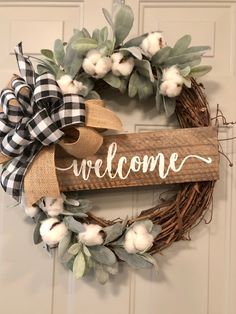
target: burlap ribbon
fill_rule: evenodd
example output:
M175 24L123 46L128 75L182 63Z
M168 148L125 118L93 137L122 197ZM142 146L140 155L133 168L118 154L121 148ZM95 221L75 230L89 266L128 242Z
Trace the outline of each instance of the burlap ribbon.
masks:
M0 163L7 163L2 172L1 181L3 188L16 199L20 199L23 187L21 178L25 177L24 186L27 201L30 206L44 196L58 197L60 193L55 170L55 145L50 145L56 143L69 154L77 158L81 158L95 154L102 144L103 138L99 131L106 129L121 130L122 126L120 121L113 112L105 108L102 100L90 100L84 103L82 97L73 94L63 95L60 90L53 76L48 73L37 77L28 58L23 55L21 45L18 45L16 51L17 60L22 77L14 76L6 88L1 92L1 104L3 109L0 115L0 142L1 146Z

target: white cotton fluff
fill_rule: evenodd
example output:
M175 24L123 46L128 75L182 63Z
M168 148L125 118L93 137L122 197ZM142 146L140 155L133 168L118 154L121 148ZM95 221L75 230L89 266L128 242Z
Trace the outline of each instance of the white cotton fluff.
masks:
M140 252L144 252L148 250L153 244L154 239L152 235L147 231L145 225L140 223L135 225L129 230L127 232L125 236L124 247L127 252L131 254L134 254Z
M112 64L112 73L116 76L126 76L130 75L133 70L134 66L134 58L132 57L127 58L129 59L124 59L124 55L120 52L119 52L112 54L111 58L113 63Z
M50 216L53 217L60 215L64 210L64 202L62 198L61 197L57 198L48 197L44 197L39 201L38 202L39 207Z
M63 75L57 82L63 94L79 94L86 89L86 86L83 85L82 82L77 81L72 79L71 76L67 75Z
M104 242L101 230L102 230L102 227L98 225L92 224L83 224L85 231L80 233L79 232L78 239L79 241L84 244L88 246L100 245Z
M164 81L168 80L175 81L177 83L183 84L183 79L178 68L174 65L175 66L172 66L163 70L163 74L162 79Z
M163 95L170 97L174 97L178 96L181 92L183 84L183 78L180 74L179 69L175 66L173 66L169 68L163 70L163 74L162 81L163 81L160 86L160 93Z
M26 215L32 218L33 218L38 214L40 210L37 205L33 206L27 206L26 201L26 199L25 195L23 195L21 201L20 206L21 204L21 206L24 210Z
M40 209L36 206L32 206L30 207L25 207L24 210L26 215L32 218L33 218L39 213Z
M162 48L166 46L166 44L163 36L161 32L151 32L153 33L149 33L143 40L140 46L141 49L150 57L151 57L158 51Z
M63 222L61 222L56 218L48 218L42 222L40 229L40 234L43 240L46 244L50 246L58 244L65 236L67 234L68 230L66 226Z
M179 84L173 81L165 81L161 83L160 88L160 93L165 96L171 97L175 97L179 95L181 92L182 88L182 84Z
M97 78L101 78L105 76L111 69L112 62L110 57L106 57L102 56L100 52L96 49L92 49L87 53L86 57L83 61L83 65L82 66L85 72L89 74L93 77Z

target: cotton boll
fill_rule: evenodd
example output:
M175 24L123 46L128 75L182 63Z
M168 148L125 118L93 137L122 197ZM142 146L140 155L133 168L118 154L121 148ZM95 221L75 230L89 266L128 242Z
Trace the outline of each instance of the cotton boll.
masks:
M143 40L140 46L143 51L150 57L151 57L158 51L162 48L166 46L166 44L163 36L162 33L158 32L152 32L154 33L149 33Z
M60 215L64 210L64 202L62 198L55 198L57 199L50 197L43 197L38 203L39 207L50 216L53 217Z
M171 97L175 97L179 95L181 92L182 88L182 84L177 83L174 81L169 81L169 80L161 83L160 88L160 93L165 96Z
M136 234L136 236L134 240L134 245L137 251L142 252L147 250L151 247L152 247L154 239L152 235L147 232L143 234Z
M59 221L59 219L55 218L48 218L42 222L40 229L40 234L43 240L47 245L52 246L57 244L64 238L68 231L68 230L65 224L64 223Z
M110 57L103 57L99 51L95 49L93 49L87 53L86 57L83 62L82 66L85 72L92 76L93 77L97 78L101 78L105 76L111 69L111 65L112 63Z
M164 81L169 80L174 81L179 84L183 84L183 79L181 75L180 74L179 69L175 66L173 66L169 68L163 70L163 75L162 80Z
M95 65L87 58L86 57L83 61L82 68L83 66L84 71L88 74L92 76L95 74Z
M97 63L95 67L95 73L96 71L95 77L97 78L101 78L105 76L111 69L112 63L110 58L108 57L102 57Z
M137 253L137 249L135 248L134 241L135 234L133 230L131 229L126 233L124 243L124 247L127 252L131 254L133 254Z
M142 223L138 223L140 224L134 224L127 232L125 236L124 245L125 250L130 254L134 254L139 252L143 252L147 251L150 247L152 247L154 239L152 235L147 230L144 224Z
M26 198L24 194L23 194L20 205L21 205L21 206L24 210L26 215L32 218L33 218L38 214L40 210L37 205L31 206L27 206Z
M96 49L93 49L89 51L88 52L86 56L87 60L88 58L90 62L95 65L101 58L102 57L100 52Z
M98 225L92 224L83 224L85 231L80 233L79 232L78 239L79 241L84 244L88 246L100 245L104 242L103 237L102 231L102 227Z
M134 58L132 57L125 59L122 53L119 52L112 54L111 58L113 62L112 65L112 73L116 76L126 76L130 75L133 70L134 66Z
M32 206L30 207L25 207L24 210L26 215L32 218L33 218L39 213L40 209L36 206Z
M73 80L70 75L63 75L57 82L63 94L79 94L85 88L87 88L81 83L83 82L78 82L77 80Z

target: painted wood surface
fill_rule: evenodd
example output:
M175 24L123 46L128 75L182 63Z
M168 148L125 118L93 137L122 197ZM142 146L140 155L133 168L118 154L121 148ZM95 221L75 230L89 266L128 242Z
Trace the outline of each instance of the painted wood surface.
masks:
M103 189L142 186L187 182L217 180L219 177L219 158L217 136L217 130L212 127L206 127L202 128L162 130L162 131L105 136L103 145L95 155L84 159L77 160L70 156L60 152L56 161L59 184L62 191Z

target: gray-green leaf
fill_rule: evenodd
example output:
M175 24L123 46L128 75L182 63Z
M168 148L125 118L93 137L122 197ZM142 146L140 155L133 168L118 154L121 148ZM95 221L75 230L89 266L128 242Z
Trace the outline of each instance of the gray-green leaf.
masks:
M175 65L184 64L188 64L188 63L196 60L200 58L201 58L202 54L200 53L187 53L178 56L175 56L167 58L167 59L163 64L165 67Z
M149 61L147 60L135 60L135 65L138 72L142 75L148 78L152 82L154 82L154 77L152 71L151 65Z
M64 238L59 242L58 249L58 253L59 259L62 259L64 255L67 251L70 244L71 240L72 233L70 232L68 232Z
M207 65L202 65L200 66L194 67L192 68L190 73L189 76L196 78L200 77L205 75L212 70L212 67Z
M108 9L103 8L102 11L104 15L104 16L111 27L113 30L114 26L111 15L110 14L107 10Z
M123 47L129 47L136 46L140 46L142 42L146 37L149 34L147 33L145 34L144 34L135 38L132 39L126 42Z
M92 246L89 248L90 254L91 252L91 257L96 261L102 264L107 265L113 265L116 261L116 257L114 253L108 248L104 246Z
M113 75L112 72L110 72L104 76L103 79L103 80L111 86L115 88L119 89L121 85L121 81L119 77Z
M76 255L81 251L81 247L82 247L81 243L75 243L68 249L68 253L72 255Z
M72 216L67 216L69 217L65 217L63 220L68 229L72 231L73 232L78 234L78 233L86 231L85 230L85 229L82 223L79 222L75 220Z
M53 61L54 59L54 55L52 50L46 49L41 49L41 51L40 51L42 55L49 59Z
M176 104L176 100L175 98L171 98L163 96L165 97L163 97L163 101L165 112L167 117L169 117L175 112Z
M114 33L116 40L116 46L120 45L123 41L128 35L133 25L134 17L133 12L130 6L126 5L122 5L115 17L114 26Z
M55 43L54 44L54 52L55 58L58 64L62 66L63 68L64 66L64 60L65 54L64 47L63 43L61 39L56 39Z
M136 58L140 60L142 60L142 50L138 47L130 47L126 48L121 48L120 51L127 51L131 54Z
M171 53L172 56L176 56L182 54L189 46L191 42L191 36L189 35L185 35L178 40L173 48L173 49Z
M78 279L82 277L83 277L84 273L86 269L86 264L84 256L82 252L79 252L74 261L73 266L73 272L75 276L76 279Z
M148 261L140 255L138 254L130 254L122 248L114 248L114 250L118 257L123 261L124 261L130 266L136 269L149 268L150 268L154 265Z
M115 240L123 234L124 228L120 222L118 222L113 225L103 228L104 233L105 231L106 237L104 243L105 244L109 243Z
M104 269L102 265L96 263L94 266L95 274L95 276L97 280L100 284L105 284L109 279L109 273Z
M133 72L130 78L128 88L128 93L129 97L133 98L134 97L136 96L138 90L137 89L137 82L139 78L139 76L137 72L135 72L137 71Z
M152 63L156 65L160 65L167 60L168 56L169 57L172 50L172 48L168 46L166 46L155 53L152 58Z
M42 238L40 234L40 230L41 224L40 222L36 224L36 227L35 227L33 236L34 244L36 244L36 245L42 242Z
M155 224L154 223L151 231L152 236L155 238L161 233L162 229L163 228L159 225Z
M79 54L83 54L92 49L93 49L97 48L98 44L96 40L92 38L81 38L71 44L72 48L77 50L81 53Z

